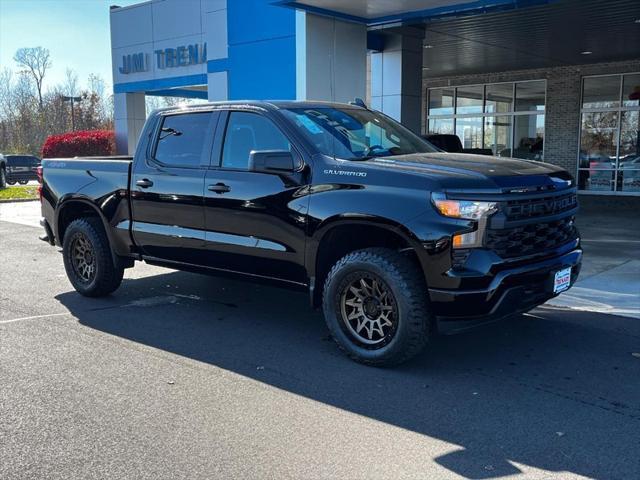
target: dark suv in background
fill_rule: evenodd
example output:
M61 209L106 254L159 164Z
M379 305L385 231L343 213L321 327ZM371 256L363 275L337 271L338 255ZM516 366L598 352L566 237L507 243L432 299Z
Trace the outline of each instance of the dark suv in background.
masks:
M37 170L41 163L40 159L31 155L5 155L6 163L6 184L13 185L16 183L23 185L27 184L30 180L38 181Z

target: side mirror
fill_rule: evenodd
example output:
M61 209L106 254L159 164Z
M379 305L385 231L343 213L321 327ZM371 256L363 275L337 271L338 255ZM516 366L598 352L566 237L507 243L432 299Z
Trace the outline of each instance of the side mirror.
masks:
M248 166L249 171L279 174L290 172L294 172L295 168L293 154L289 151L283 150L264 150L260 151L251 151Z

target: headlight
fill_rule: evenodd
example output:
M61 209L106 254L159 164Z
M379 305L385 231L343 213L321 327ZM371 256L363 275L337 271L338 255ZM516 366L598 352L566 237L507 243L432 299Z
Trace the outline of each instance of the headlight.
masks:
M494 202L470 201L466 200L453 200L447 199L442 193L434 193L432 196L432 202L440 214L447 217L475 220L478 220L489 215L497 210L497 204Z

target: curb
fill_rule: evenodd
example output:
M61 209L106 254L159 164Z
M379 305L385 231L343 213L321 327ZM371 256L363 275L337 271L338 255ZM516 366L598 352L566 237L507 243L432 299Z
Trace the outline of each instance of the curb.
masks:
M32 202L32 201L36 202L39 200L36 198L34 199L0 199L0 204L5 203L15 203L28 202Z

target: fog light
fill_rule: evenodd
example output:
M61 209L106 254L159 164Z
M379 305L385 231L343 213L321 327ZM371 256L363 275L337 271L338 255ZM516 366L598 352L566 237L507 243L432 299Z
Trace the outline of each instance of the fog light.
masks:
M470 232L469 233L454 235L452 239L453 248L466 248L473 247L478 245L478 231Z

